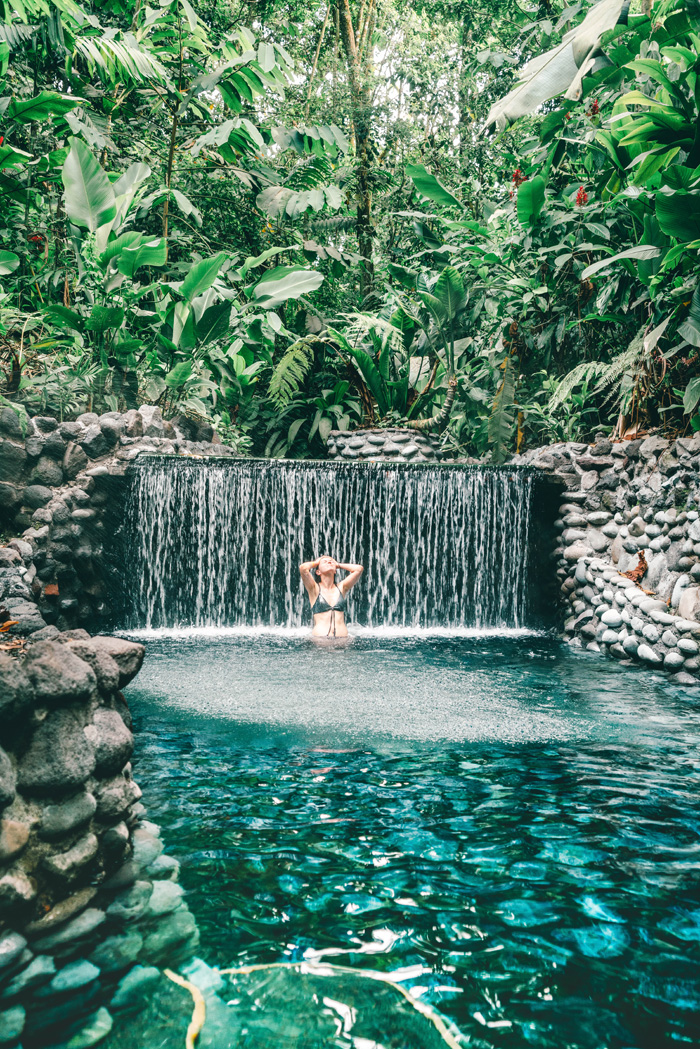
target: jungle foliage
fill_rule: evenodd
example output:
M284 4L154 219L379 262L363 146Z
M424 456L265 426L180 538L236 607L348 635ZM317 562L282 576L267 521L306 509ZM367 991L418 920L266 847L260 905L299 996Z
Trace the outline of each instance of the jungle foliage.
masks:
M700 430L700 6L696 0L578 0L423 0L314 0L310 3L166 0L0 0L0 395L12 404L64 416L151 404L211 421L224 439L262 456L321 456L330 430L376 423L434 426L448 451L501 458L518 448L550 440L589 439L600 429L621 436L656 428L675 433Z

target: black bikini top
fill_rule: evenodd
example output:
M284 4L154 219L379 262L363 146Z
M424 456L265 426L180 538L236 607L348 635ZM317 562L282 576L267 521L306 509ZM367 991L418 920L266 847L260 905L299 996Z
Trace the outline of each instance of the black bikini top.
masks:
M346 598L339 586L335 585L340 595L338 601L333 605L329 604L323 596L319 587L319 592L315 601L312 607L312 614L318 614L330 611L344 611L346 606Z

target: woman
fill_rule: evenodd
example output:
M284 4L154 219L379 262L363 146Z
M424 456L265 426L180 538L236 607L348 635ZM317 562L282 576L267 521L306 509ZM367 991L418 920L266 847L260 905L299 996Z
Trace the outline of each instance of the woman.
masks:
M313 618L313 626L312 635L319 637L347 637L348 633L345 621L346 595L359 580L364 570L362 565L340 564L327 554L313 561L300 564L300 573L311 603ZM337 570L349 573L339 584L335 583Z

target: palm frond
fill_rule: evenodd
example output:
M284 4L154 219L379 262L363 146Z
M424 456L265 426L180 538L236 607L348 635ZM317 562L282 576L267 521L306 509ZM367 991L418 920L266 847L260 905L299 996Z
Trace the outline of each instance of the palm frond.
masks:
M559 407L568 400L576 386L593 378L599 377L607 366L597 361L583 361L564 376L549 401L547 408L551 411Z
M114 80L140 83L154 81L163 84L167 83L168 77L166 70L154 56L138 47L134 37L118 40L104 36L77 36L74 42L75 51L85 59L91 72L96 71L99 75Z
M4 41L8 46L11 51L21 46L30 42L37 30L37 25L28 25L7 23L5 24L0 24L0 41Z
M294 396L300 389L314 362L314 352L312 344L315 340L307 337L298 341L290 346L276 366L271 377L268 391L270 399L274 406L279 409L286 407Z

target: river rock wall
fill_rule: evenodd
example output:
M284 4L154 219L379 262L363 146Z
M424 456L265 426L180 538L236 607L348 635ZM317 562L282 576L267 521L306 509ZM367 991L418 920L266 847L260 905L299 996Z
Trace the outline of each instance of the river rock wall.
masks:
M127 466L139 455L152 453L189 456L232 455L231 449L222 445L209 424L199 424L181 416L164 421L158 407L144 406L125 413L85 414L70 422L61 422L49 417L36 417L23 421L11 407L0 408L0 533L15 537L0 548L0 622L13 621L10 633L47 639L66 629L85 626L94 633L109 619L113 596L114 577L109 560L109 539L121 525L122 498L119 487Z
M159 975L154 966L181 947L187 954L197 940L194 920L182 901L175 861L163 855L158 829L144 820L141 792L131 776L132 731L129 711L121 691L139 670L144 654L143 646L112 637L90 637L84 630L73 630L44 641L30 642L20 654L0 654L0 1046L63 1045L75 1036L84 1049L100 1040L110 1029L114 1012L138 1005L138 991Z
M672 441L656 436L616 443L600 437L592 446L578 443L562 443L534 450L513 458L512 463L533 466L552 475L561 485L561 499L555 529L559 537L553 553L564 605L564 631L572 643L592 651L603 651L615 658L669 671L683 685L698 685L700 678L700 435Z
M435 462L442 458L438 439L416 430L396 428L391 429L371 428L370 429L351 431L331 431L327 443L329 457L338 461L370 461L417 462L426 461Z

